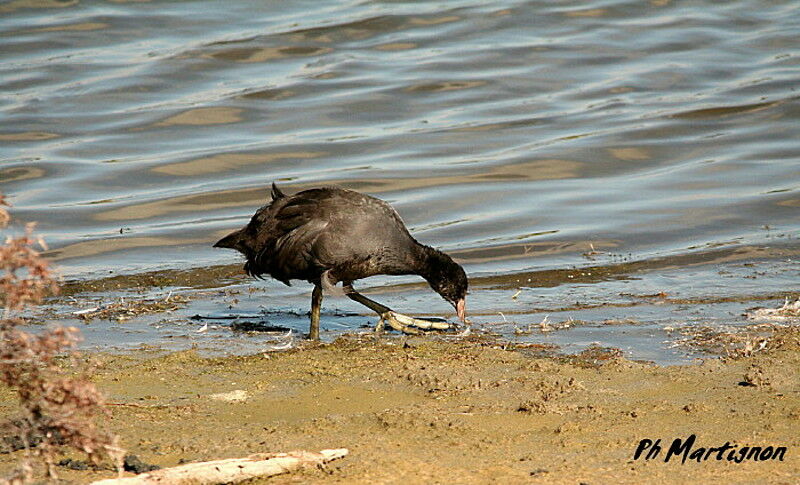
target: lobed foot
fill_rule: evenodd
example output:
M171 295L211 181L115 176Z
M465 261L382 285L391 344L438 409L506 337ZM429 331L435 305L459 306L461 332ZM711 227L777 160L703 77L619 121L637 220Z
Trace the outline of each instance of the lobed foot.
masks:
M380 319L376 327L376 332L382 331L386 323L394 329L407 334L421 334L420 330L446 330L454 328L454 326L446 322L424 320L411 317L391 311L380 314Z

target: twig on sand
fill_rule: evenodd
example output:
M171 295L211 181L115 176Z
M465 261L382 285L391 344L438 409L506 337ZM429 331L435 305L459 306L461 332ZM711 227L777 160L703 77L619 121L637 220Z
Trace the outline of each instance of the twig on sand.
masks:
M178 485L185 484L210 485L228 483L237 483L257 477L266 477L286 473L304 466L319 466L329 461L348 455L348 449L325 449L318 453L306 451L294 451L286 453L259 454L244 458L228 459L186 464L180 466L153 471L130 477L100 480L92 483L92 485L144 485L165 484Z

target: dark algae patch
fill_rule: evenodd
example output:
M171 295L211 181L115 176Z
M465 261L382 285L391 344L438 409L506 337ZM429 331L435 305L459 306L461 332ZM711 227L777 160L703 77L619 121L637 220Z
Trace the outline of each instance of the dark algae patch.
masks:
M65 296L78 295L90 292L102 293L121 290L140 290L156 288L173 287L204 288L219 286L220 282L236 278L244 278L240 264L233 265L215 266L192 269L168 269L131 274L122 274L96 278L66 281L61 288L61 295Z

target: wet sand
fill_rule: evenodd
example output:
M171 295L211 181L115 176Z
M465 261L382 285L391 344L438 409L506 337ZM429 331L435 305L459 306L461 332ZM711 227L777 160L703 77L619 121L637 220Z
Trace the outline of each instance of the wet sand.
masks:
M772 335L763 349L748 357L709 359L697 365L663 367L626 360L613 351L591 350L577 356L548 355L539 347L516 348L485 335L462 338L344 336L329 344L308 343L289 351L238 357L203 358L195 350L174 353L139 351L122 355L98 354L97 384L109 394L113 416L111 423L127 449L146 462L170 467L180 462L246 456L253 453L347 447L351 455L326 466L272 478L268 483L626 483L792 483L800 473L800 381L800 330L790 327ZM731 446L787 447L784 461L716 461L716 452L707 461L682 463L679 455L664 463L669 446L675 438L685 439L694 433L698 438L693 448ZM640 439L660 439L663 450L655 459L632 459ZM107 472L62 470L62 477L80 484L111 474ZM12 393L4 388L0 395L3 416L12 413L15 404ZM0 473L8 472L16 455L0 455Z

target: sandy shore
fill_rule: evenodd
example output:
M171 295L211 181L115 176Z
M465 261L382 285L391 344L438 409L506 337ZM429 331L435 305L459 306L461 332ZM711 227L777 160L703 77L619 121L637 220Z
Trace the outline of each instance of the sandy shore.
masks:
M269 479L269 483L685 483L793 483L800 474L800 389L797 370L800 366L800 333L796 328L775 334L765 349L748 358L711 359L699 365L664 367L627 361L612 353L588 352L576 357L544 356L535 348L510 348L495 340L479 337L456 340L431 337L399 338L343 337L330 344L308 344L297 350L244 357L202 358L191 350L167 355L141 352L125 355L101 355L97 381L112 401L113 425L128 450L147 462L169 467L180 462L246 456L252 453L301 449L350 448L350 455L323 470L313 469ZM733 462L715 452L706 460L681 462L682 455L663 461L673 440L697 436L691 451L729 444L737 458L742 447L786 447L784 460ZM651 460L632 458L642 439L661 440L662 452ZM109 472L63 470L62 477L80 484L106 476ZM6 388L0 394L3 415L13 413L14 395ZM14 454L0 455L0 471L8 471L16 458Z

